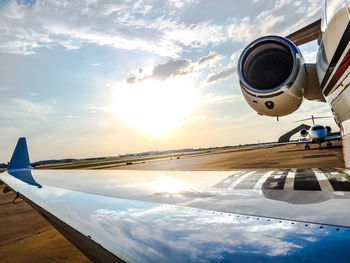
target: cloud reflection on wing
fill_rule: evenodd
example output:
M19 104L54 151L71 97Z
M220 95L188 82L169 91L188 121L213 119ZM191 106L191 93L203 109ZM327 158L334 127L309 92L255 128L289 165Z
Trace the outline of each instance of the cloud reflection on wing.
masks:
M317 242L328 232L315 233L315 227L300 228L286 220L281 223L277 220L268 221L264 219L257 220L257 218L234 215L181 207L145 205L145 208L120 210L96 209L91 217L91 221L100 231L109 236L110 240L118 240L118 248L125 253L129 251L131 257L137 255L148 258L149 261L163 261L167 259L162 256L167 254L173 262L181 261L184 257L204 261L219 261L240 258L244 253L258 259L267 259L271 257L283 257L294 253L298 250L302 250L304 246L312 237L312 242Z

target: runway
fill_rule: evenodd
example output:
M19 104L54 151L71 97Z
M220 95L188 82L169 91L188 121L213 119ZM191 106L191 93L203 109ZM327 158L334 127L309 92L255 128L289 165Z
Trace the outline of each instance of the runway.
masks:
M344 165L342 161L342 150L339 146L331 149L313 149L306 151L300 146L291 145L279 147L234 151L215 152L195 157L183 157L117 167L111 167L108 169L160 170L227 170L233 172L228 176L211 187L224 191L243 191L247 190L256 191L262 190L267 198L294 203L312 201L322 202L327 198L334 196L338 198L348 198L350 188L350 184L348 172L342 169ZM0 262L88 262L90 261L65 239L29 206L24 202L15 205L11 203L15 196L12 192L6 193L0 192L0 255ZM314 194L310 195L300 194L304 190L311 190ZM296 195L292 193L300 193Z
M12 200L15 198L15 194L11 192L5 193L1 192L4 186L0 186L0 262L51 262L90 262L87 258L49 224L24 201L17 204L12 204Z
M212 153L199 156L184 156L179 159L173 158L169 158L165 160L157 161L135 164L131 166L120 166L110 167L106 169L126 169L149 170L223 170L269 168L311 168L344 167L342 149L337 141L334 148L328 149L318 149L317 145L312 145L310 150L304 150L303 145L290 145L268 148L263 147L259 148L255 147L251 150L225 151Z

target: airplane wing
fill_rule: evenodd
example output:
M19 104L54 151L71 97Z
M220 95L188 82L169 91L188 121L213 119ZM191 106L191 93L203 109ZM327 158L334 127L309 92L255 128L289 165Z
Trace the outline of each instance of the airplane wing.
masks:
M34 170L30 168L25 138L20 138L7 171L0 174L0 180L25 200L41 215L94 262L259 262L301 262L347 262L350 257L348 251L350 237L350 169L286 169L264 170L222 171L190 171L82 170Z
M286 142L278 142L264 143L263 145L279 146L293 144L311 143L312 143L312 140L309 138L303 138L301 139L288 141Z
M318 20L292 33L285 37L287 38L293 42L294 42L294 44L298 46L309 42L314 40L319 39L319 35L321 34L321 19Z
M323 140L327 141L340 140L342 139L342 138L340 134L335 134L337 135L332 135L328 136Z
M309 138L304 138L302 139L289 141L287 142L277 142L265 144L263 145L273 145L280 146L284 145L293 144L314 143L318 143L314 141L313 141ZM342 138L340 134L337 134L333 135L325 136L324 141L328 141L341 140Z

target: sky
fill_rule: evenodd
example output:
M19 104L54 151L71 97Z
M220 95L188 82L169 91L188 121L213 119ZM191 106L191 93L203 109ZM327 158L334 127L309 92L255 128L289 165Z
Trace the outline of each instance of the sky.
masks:
M144 151L222 146L278 140L279 136L296 126L296 120L316 115L331 116L328 105L324 103L304 101L301 107L292 115L276 119L257 115L246 103L242 97L236 74L237 61L242 50L249 42L263 35L272 34L284 36L321 17L323 1L315 0L294 1L290 0L263 1L229 0L204 1L194 0L143 0L131 1L87 0L81 1L0 0L0 163L9 161L18 137L26 136L32 161L56 158L77 158L107 156ZM317 43L311 42L300 47L307 62L315 62ZM327 124L336 129L335 122L326 119L322 124Z

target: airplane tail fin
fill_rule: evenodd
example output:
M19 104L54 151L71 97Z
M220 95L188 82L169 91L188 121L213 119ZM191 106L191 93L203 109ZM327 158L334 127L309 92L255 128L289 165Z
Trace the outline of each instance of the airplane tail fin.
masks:
M10 162L7 169L9 170L20 169L30 169L33 167L31 167L29 158L26 140L26 138L24 137L18 139L18 141Z
M313 115L309 118L308 118L300 120L295 121L295 122L299 122L308 120L312 120L313 124L314 125L315 125L315 121L313 120L318 119L333 118L332 116L317 117L314 117Z

